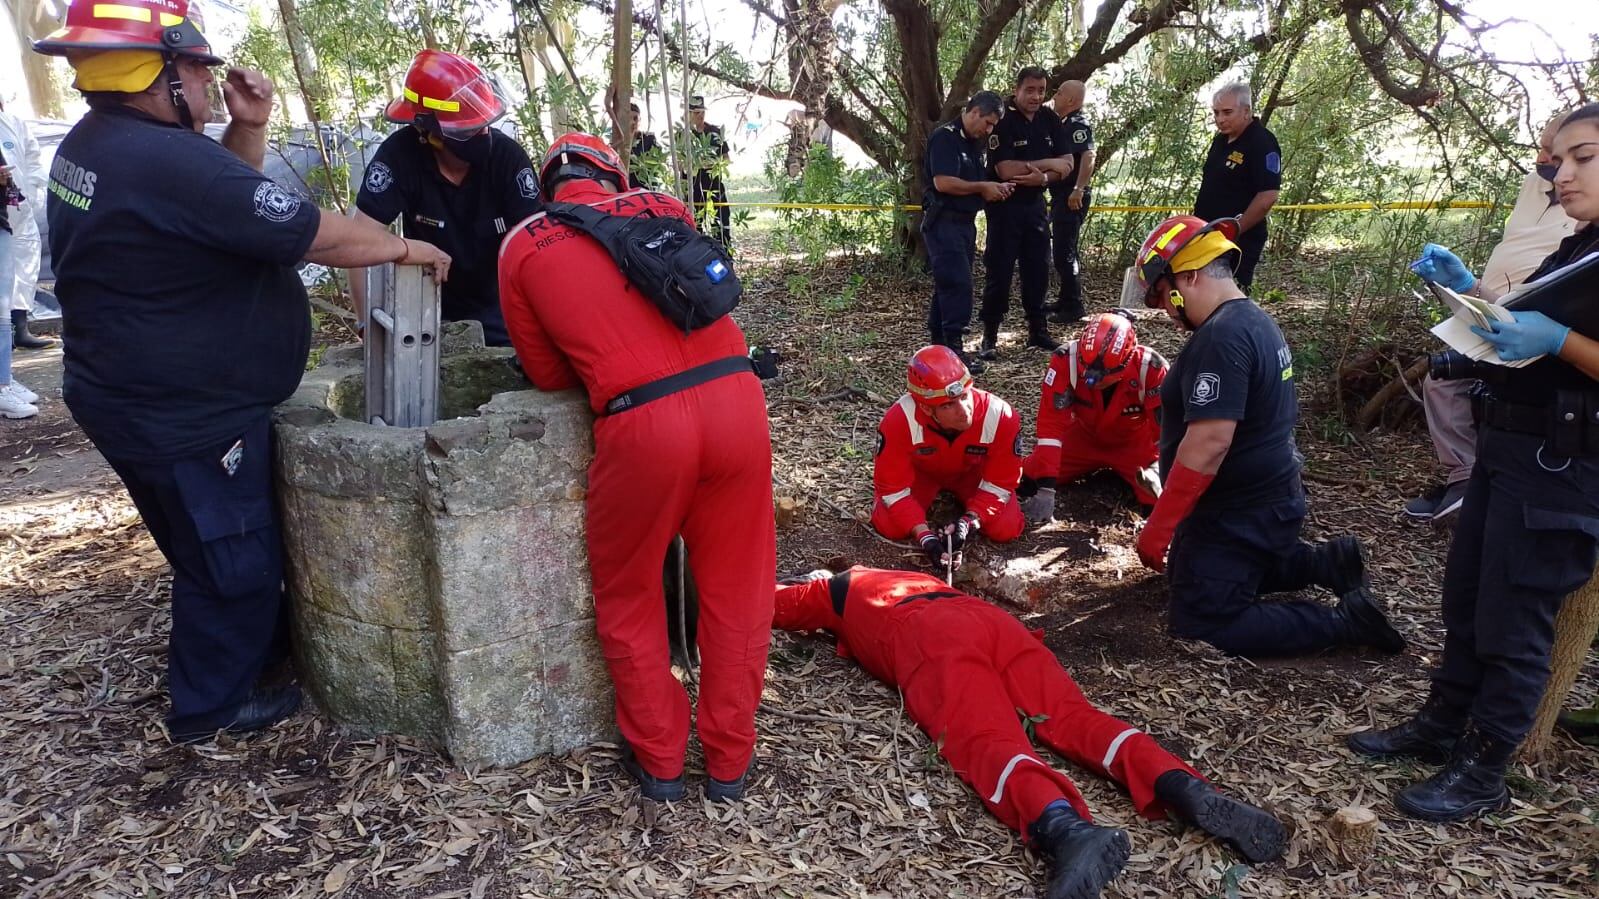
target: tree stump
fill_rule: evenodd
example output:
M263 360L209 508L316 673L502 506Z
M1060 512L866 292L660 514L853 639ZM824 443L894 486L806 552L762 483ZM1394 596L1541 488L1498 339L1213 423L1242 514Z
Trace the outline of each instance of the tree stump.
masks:
M797 516L799 508L803 505L803 501L787 496L777 496L774 501L774 507L775 521L778 528L786 528L794 522Z
M1551 660L1551 674L1539 707L1533 728L1522 747L1521 755L1524 760L1535 761L1548 749L1556 719L1562 709L1571 688L1589 655L1595 636L1599 631L1599 573L1595 573L1588 583L1567 597L1555 622L1555 640Z
M1360 863L1369 859L1373 853L1380 824L1378 816L1370 809L1358 806L1350 806L1337 810L1327 821L1333 850L1348 863Z

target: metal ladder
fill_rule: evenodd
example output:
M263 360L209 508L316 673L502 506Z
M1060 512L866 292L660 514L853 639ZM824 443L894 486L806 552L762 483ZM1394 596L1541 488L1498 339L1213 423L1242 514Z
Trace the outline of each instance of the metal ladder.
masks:
M390 263L369 268L365 339L365 385L366 415L368 423L398 427L418 427L433 423L438 418L440 305L439 288L430 271L421 266Z

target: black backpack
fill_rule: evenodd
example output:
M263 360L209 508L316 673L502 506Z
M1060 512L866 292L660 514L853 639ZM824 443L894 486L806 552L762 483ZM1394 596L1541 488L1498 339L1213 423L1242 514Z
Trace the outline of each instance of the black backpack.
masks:
M587 234L603 246L634 287L651 300L670 321L687 332L707 326L731 312L739 303L743 288L722 245L675 216L621 216L605 213L583 204L545 202L545 210L550 218Z

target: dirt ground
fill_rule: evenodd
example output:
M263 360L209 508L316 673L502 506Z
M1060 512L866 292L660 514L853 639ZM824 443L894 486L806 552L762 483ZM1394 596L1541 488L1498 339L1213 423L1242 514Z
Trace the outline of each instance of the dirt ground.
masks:
M983 897L1038 896L1042 870L1010 832L987 815L901 711L898 694L868 678L819 638L776 635L761 714L757 778L744 805L723 809L692 800L669 807L640 804L607 745L500 770L463 769L407 738L352 739L312 709L252 739L173 747L163 732L167 572L112 474L72 423L60 400L60 350L18 354L17 377L45 396L40 417L0 427L0 897L222 896L467 897ZM1442 642L1436 600L1448 530L1405 524L1398 507L1437 476L1421 432L1351 435L1337 423L1309 369L1301 372L1311 540L1352 531L1367 541L1374 581L1412 646L1398 658L1352 651L1256 664L1166 636L1163 581L1140 568L1131 547L1140 515L1124 485L1104 475L1061 489L1060 520L1006 547L973 550L978 567L1029 554L1051 575L1052 593L1035 609L1019 609L1099 705L1144 728L1232 792L1275 809L1295 832L1285 861L1248 869L1215 844L1169 823L1138 820L1117 788L1067 764L1101 821L1130 829L1135 854L1108 897L1599 897L1599 776L1592 751L1561 737L1549 758L1514 772L1512 809L1465 826L1414 823L1396 814L1389 797L1426 769L1358 760L1342 747L1342 735L1394 718L1414 707ZM749 265L741 319L753 341L774 343L788 355L784 378L770 387L777 493L802 502L795 520L778 531L780 572L854 563L914 567L915 552L879 539L864 526L876 421L900 387L905 357L920 343L926 279L885 276L847 257L821 266L768 258ZM1045 357L1006 334L1003 359L979 380L1017 405L1030 429ZM1374 856L1344 859L1326 836L1327 815L1348 805L1370 806L1383 820ZM1322 299L1291 288L1273 308L1301 357L1329 331ZM1181 340L1164 321L1143 319L1139 334L1170 354ZM1091 269L1094 306L1110 306L1115 279ZM1596 695L1591 672L1576 688L1585 703Z

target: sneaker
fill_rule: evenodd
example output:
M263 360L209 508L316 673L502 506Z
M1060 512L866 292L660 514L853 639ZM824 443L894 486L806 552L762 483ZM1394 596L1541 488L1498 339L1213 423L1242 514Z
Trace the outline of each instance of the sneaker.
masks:
M1438 510L1441 502L1448 489L1448 485L1438 485L1419 496L1408 501L1404 507L1404 512L1407 517L1419 520L1431 520Z
M1430 519L1436 521L1443 519L1459 511L1462 506L1465 495L1467 491L1468 481L1462 481L1449 485L1444 491L1436 509Z
M4 388L23 402L29 404L37 404L39 397L36 393L28 389L18 381L13 379L8 387Z
M674 778L666 779L656 777L645 771L630 746L623 743L620 763L623 770L637 782L644 797L654 801L673 802L682 800L686 795L685 775L680 774Z
M17 395L10 390L0 390L0 417L8 419L23 419L32 417L38 414L38 408L30 403L24 401Z

